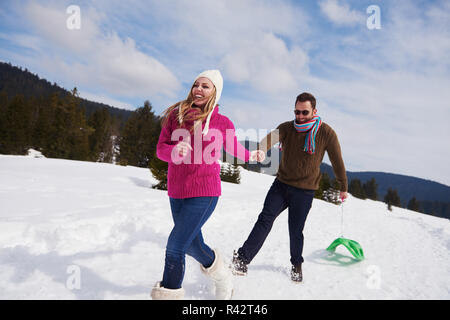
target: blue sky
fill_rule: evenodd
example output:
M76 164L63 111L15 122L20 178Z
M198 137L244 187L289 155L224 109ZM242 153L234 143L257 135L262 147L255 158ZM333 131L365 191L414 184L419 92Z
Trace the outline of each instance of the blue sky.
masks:
M244 1L230 0L164 1L148 0L114 1L108 0L86 1L3 1L0 10L0 60L20 66L68 89L77 86L82 97L129 109L140 107L148 98L159 115L167 106L185 98L194 77L205 69L220 69L225 79L220 111L233 121L242 139L246 132L273 129L280 123L292 119L295 97L304 90L316 95L319 114L338 134L347 171L383 171L416 176L450 185L450 171L447 165L450 154L449 140L450 94L450 3L446 1L353 1L331 0L307 1ZM70 30L66 26L69 4L80 7L80 29ZM380 8L381 28L370 30L366 21L372 14L365 11L372 4Z

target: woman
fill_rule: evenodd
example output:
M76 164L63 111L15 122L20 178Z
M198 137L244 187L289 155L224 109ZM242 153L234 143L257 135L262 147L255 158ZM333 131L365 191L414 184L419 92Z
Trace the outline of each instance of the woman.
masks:
M237 140L232 122L226 117L220 114L218 104L224 83L219 70L207 70L197 76L186 99L169 107L163 115L162 128L157 146L157 155L159 159L168 162L168 192L174 225L167 243L165 257L165 264L162 281L156 283L151 293L152 299L181 299L185 296L182 284L185 268L185 254L192 256L200 263L201 270L215 281L216 299L231 299L233 289L230 271L217 249L213 250L203 240L201 228L211 215L221 194L220 167L217 161L222 145L228 153L242 160L261 160L264 156L261 151L248 152Z

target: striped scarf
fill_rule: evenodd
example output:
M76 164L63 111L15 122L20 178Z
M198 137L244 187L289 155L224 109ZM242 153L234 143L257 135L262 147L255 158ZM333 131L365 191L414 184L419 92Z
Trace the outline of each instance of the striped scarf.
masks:
M305 144L303 150L309 154L313 154L315 151L315 141L316 135L322 123L321 117L317 115L316 115L309 121L301 124L297 124L295 120L293 121L295 129L299 132L307 132L307 135L305 140Z

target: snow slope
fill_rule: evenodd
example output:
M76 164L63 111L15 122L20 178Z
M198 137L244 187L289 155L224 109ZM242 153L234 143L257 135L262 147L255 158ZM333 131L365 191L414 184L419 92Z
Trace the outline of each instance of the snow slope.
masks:
M152 285L162 277L165 245L172 225L167 192L150 189L154 181L148 169L107 164L21 156L0 155L0 299L148 299ZM280 215L260 252L249 267L248 277L234 277L236 299L450 299L450 220L433 217L394 207L393 212L388 212L384 203L368 200L361 200L351 197L344 203L345 219L344 236L359 241L367 258L361 262L355 262L344 248L338 248L335 255L323 250L340 234L341 216L338 206L315 199L304 230L305 239L303 272L304 284L293 284L289 278L289 247L286 211ZM203 228L205 240L210 246L219 248L230 262L233 251L245 241L261 209L266 194L274 177L243 170L241 174L241 185L222 183L222 195L213 215ZM213 289L210 281L201 272L197 262L188 256L184 284L187 299L214 299Z

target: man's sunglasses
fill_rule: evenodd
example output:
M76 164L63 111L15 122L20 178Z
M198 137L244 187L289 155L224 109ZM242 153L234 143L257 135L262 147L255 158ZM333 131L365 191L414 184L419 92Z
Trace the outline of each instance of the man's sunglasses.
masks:
M301 114L305 116L306 116L311 112L308 110L294 110L295 115L299 115Z

